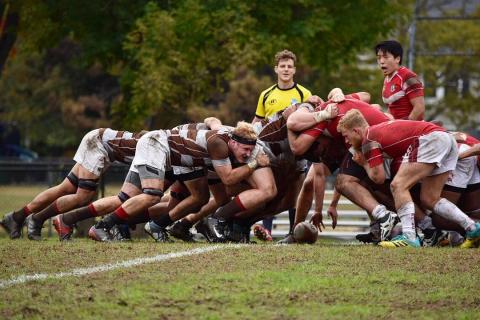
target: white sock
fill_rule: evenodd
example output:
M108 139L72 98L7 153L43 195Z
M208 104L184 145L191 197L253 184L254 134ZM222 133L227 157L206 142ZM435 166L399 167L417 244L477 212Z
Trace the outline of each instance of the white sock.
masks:
M472 231L475 227L475 222L464 213L454 204L444 198L442 198L434 205L433 212L446 219L454 222L458 224L467 231Z
M372 213L372 217L376 220L378 220L384 217L387 213L388 212L386 207L383 205L379 204L373 209Z
M435 229L435 227L433 225L431 217L427 216L425 216L422 220L418 222L418 226L419 226L421 230L431 229Z
M401 221L402 225L402 232L404 236L408 239L412 241L416 239L416 236L414 220L415 207L413 202L411 201L406 203L397 210L397 213Z

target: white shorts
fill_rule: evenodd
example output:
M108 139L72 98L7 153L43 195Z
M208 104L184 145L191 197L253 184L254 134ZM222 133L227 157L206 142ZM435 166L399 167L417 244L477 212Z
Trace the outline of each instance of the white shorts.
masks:
M474 175L478 176L477 159L476 157L469 157L457 161L456 169L451 173L446 185L457 188L466 189L468 185L474 183L470 183ZM467 144L460 144L458 149L460 154L470 148ZM479 177L475 177L476 180ZM477 172L477 175L474 173Z
M457 143L452 135L446 132L436 131L419 137L418 141L418 145L412 144L408 149L403 158L402 162L411 162L435 164L436 168L430 173L430 176L436 175L455 170L458 157Z
M83 138L79 146L73 159L79 164L87 170L95 175L100 176L108 168L111 163L108 156L108 153L103 144L99 134L99 129L95 129L86 134Z
M170 151L166 132L162 130L155 130L147 133L140 138L136 147L136 152L130 168L131 171L139 173L141 180L146 179L159 179L164 180L165 176L165 171L171 169L170 164ZM139 170L139 167L147 167L146 173L144 170Z

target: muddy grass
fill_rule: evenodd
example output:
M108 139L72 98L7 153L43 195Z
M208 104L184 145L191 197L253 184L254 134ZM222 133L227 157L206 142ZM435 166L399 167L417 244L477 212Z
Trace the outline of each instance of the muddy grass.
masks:
M257 319L319 319L427 318L449 319L454 318L477 319L480 305L478 278L480 257L478 251L447 248L387 250L368 246L340 246L334 243L321 243L311 246L297 246L252 245L239 248L226 248L208 253L85 276L46 280L17 285L1 290L0 318L31 318L180 319ZM161 245L147 241L139 241L127 244L100 244L82 240L69 244L61 244L53 240L34 243L24 240L14 242L6 239L0 239L1 280L24 274L44 272L50 273L134 258L187 250L206 244L187 245L180 243Z

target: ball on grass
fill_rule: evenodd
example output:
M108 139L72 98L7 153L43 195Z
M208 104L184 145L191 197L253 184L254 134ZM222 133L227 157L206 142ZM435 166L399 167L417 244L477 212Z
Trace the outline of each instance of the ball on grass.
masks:
M316 227L312 224L308 222L300 222L294 229L293 236L297 243L307 243L311 244L315 243L318 237L318 231Z

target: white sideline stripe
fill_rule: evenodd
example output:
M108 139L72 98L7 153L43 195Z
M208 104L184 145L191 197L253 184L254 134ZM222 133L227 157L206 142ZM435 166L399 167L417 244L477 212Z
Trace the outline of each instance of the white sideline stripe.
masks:
M0 281L0 289L1 289L15 285L39 280L52 279L57 279L65 277L74 276L78 277L89 274L108 271L116 269L133 267L134 266L150 263L164 261L176 258L201 254L221 249L232 248L238 248L246 245L238 244L232 245L216 245L204 248L198 248L187 251L176 252L148 257L139 258L113 263L96 266L93 267L72 269L72 271L55 273L50 274L46 273L27 275L22 275L8 280Z

